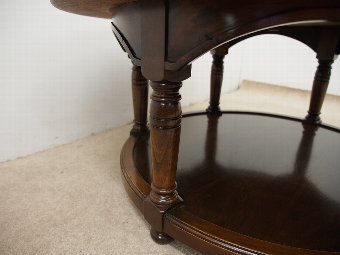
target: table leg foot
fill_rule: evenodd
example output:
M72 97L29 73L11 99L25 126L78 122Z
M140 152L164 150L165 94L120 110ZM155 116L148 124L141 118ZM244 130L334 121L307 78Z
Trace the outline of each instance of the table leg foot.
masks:
M164 233L157 231L153 229L151 229L150 232L152 238L156 243L161 244L167 244L173 241L173 239L168 235Z

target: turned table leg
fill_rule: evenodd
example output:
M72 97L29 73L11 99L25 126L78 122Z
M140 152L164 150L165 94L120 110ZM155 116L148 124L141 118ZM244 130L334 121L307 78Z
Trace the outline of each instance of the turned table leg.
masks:
M336 55L336 50L338 46L339 36L339 31L332 29L327 28L322 32L320 39L317 53L318 65L315 75L312 89L309 109L308 114L305 119L309 122L317 124L321 123L320 115L322 107L327 90L331 74L332 65L337 56Z
M309 105L308 115L306 116L306 120L313 123L321 123L321 119L320 116L321 110L327 90L331 74L331 71L333 60L320 60L319 58L319 64L316 71L313 84L311 95L310 106Z
M156 242L162 243L166 243L172 240L171 238L162 232L163 228L163 215L169 208L178 203L180 199L176 190L176 175L179 147L182 115L180 101L181 97L179 92L182 82L151 82L151 86L153 90L151 98L150 116L151 138L152 170L152 178L151 191L149 196L144 203L144 213L146 220L152 225L151 235Z
M133 65L132 70L132 95L133 99L134 119L134 123L133 127L131 131L131 135L137 136L141 135L145 135L149 133L149 130L147 124L147 119L148 97L148 80L144 78L141 72L141 67L139 66Z
M223 61L225 55L218 55L213 53L213 60L211 69L210 92L210 98L209 107L207 108L207 112L212 113L220 113L220 106L219 108L220 100L221 90L223 79L223 72L224 68Z

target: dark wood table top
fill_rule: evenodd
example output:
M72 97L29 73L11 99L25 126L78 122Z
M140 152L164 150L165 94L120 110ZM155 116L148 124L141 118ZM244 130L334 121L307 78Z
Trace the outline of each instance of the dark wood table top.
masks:
M112 18L112 10L118 5L124 4L135 1L137 0L51 0L51 3L57 8L64 11L82 15L103 18L108 18L108 19Z
M215 5L219 5L222 1L226 7L230 5L229 12L234 14L233 20L237 20L237 17L246 13L251 13L255 16L260 15L262 12L270 10L272 12L277 13L285 11L288 9L292 10L296 9L307 8L340 7L340 1L336 0L316 0L312 1L308 0L241 0L237 1L233 0L216 0L209 3L213 9ZM138 2L138 0L50 0L55 7L64 11L82 15L104 18L112 18L115 7L132 2ZM189 4L194 4L201 5L206 0L185 0L181 1L175 0L169 2L180 3L185 7Z

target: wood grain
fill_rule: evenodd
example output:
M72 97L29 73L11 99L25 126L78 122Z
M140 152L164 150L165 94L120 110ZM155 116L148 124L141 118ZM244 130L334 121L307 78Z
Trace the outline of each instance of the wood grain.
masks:
M80 0L50 0L53 6L59 9L64 11L81 15L97 17L102 18L111 19L112 17L113 9L118 6L127 3L137 1L135 0Z
M340 198L337 167L340 163L337 153L340 148L340 130L321 125L303 124L302 120L281 117L267 114L224 112L222 116L216 115L196 114L183 116L181 141L177 175L178 191L184 201L173 209L165 213L164 232L177 239L208 254L259 254L266 254L323 255L340 254L339 238L340 232ZM145 164L147 158L140 153L146 150L151 151L150 142L144 139L138 142L131 157L150 185L152 176L150 164ZM328 151L328 153L318 154L323 151ZM317 154L317 160L313 157Z

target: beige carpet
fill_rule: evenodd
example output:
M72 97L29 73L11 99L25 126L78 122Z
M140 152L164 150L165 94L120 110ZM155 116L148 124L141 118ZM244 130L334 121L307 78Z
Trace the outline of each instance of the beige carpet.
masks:
M130 126L125 126L107 132L91 136L82 140L20 159L0 164L0 255L29 254L101 254L200 254L179 242L163 246L155 244L149 236L149 226L127 197L121 181L119 160L120 150L129 133ZM252 110L281 113L288 115L301 117L305 116L310 94L303 91L248 82L244 82L239 91L222 96L222 109ZM323 118L324 122L340 127L340 97L328 96L325 103ZM188 111L205 109L207 105L206 101L183 110Z

